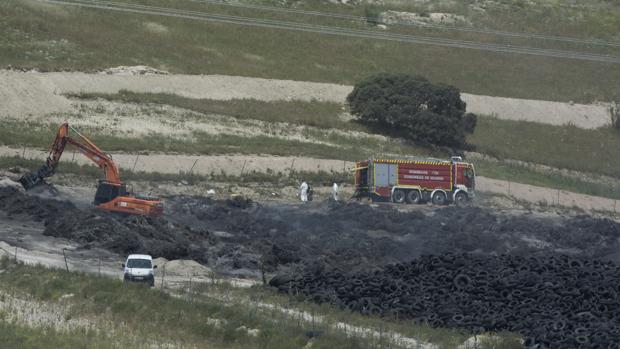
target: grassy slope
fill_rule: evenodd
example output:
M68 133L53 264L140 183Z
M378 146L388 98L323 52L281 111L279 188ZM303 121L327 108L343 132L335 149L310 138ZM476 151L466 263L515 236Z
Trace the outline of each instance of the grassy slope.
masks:
M477 28L529 33L533 33L589 39L598 39L614 41L620 41L620 34L616 29L620 24L620 7L617 2L605 0L588 0L574 1L575 5L555 0L536 0L532 1L516 0L501 0L484 4L484 11L474 9L468 5L474 1L458 1L432 0L424 2L412 2L397 0L386 0L384 8L392 8L405 11L422 12L446 12L459 14L464 16L470 21L472 26Z
M195 131L190 139L177 139L165 134L151 134L137 138L131 138L110 134L104 130L98 129L81 128L80 130L101 148L111 152L146 152L213 155L224 154L268 154L282 156L301 156L330 159L349 160L362 159L384 153L401 154L414 154L433 155L431 151L423 148L405 144L396 140L381 141L370 138L342 136L330 134L328 131L312 129L307 130L309 136L320 141L329 142L329 144L313 143L277 138L263 135L247 137L230 134L223 134L213 135ZM44 149L49 148L50 140L57 131L58 124L51 125L29 122L4 121L3 126L0 130L0 145L14 145L38 147Z
M202 293L191 295L186 294L179 298L138 285L127 285L118 280L48 269L39 266L33 267L15 264L5 258L0 261L0 269L5 270L0 276L0 291L49 303L59 302L61 296L71 293L75 296L64 300L61 306L69 312L67 319L109 320L97 332L77 330L65 332L47 331L43 328L27 328L22 325L10 324L0 318L0 339L5 343L14 343L16 348L46 348L45 341L57 348L83 348L86 343L92 343L89 347L107 348L116 347L146 347L145 338L177 346L191 346L217 348L301 348L308 342L307 331L314 328L322 333L313 339L312 348L378 348L382 344L377 340L359 340L347 338L343 333L332 330L328 325L334 322L312 325L281 314L277 311L260 310L253 302L277 301L281 305L292 302L289 298L278 295L269 289L256 288L238 291L224 285L205 285L193 288ZM326 306L318 307L306 303L305 308L317 315L358 324L360 320L384 331L406 327L415 333L415 326L400 321L371 318L367 319ZM418 327L422 339L436 338L438 342L452 344L462 342L468 335L456 331ZM505 342L495 348L510 349L518 347L515 337L504 333ZM258 337L249 336L236 329L241 326L260 330ZM224 302L202 294L225 294L229 302ZM219 327L207 319L217 319L223 322ZM112 329L115 333L112 338L108 338ZM241 303L240 295L247 299Z
M173 106L206 114L214 114L227 115L239 119L252 119L270 122L283 122L329 129L332 128L365 131L364 127L355 123L344 121L338 116L343 112L343 106L338 103L315 101L311 103L296 100L288 101L274 101L268 102L250 99L237 99L228 101L188 98L172 94L140 93L123 90L116 94L84 93L69 95L70 98L89 99L101 98L106 100L140 104L149 103Z
M519 160L589 173L599 173L617 177L620 169L617 162L611 161L620 144L620 135L611 129L585 130L569 126L556 126L517 121L510 121L481 116L475 134L468 139L482 152L495 157ZM151 135L138 140L104 134L99 130L82 130L100 146L109 151L142 152L146 151L209 154L227 154L231 153L252 154L260 153L351 160L357 160L382 153L423 156L448 157L448 153L434 152L427 149L394 141L383 141L325 136L314 130L315 136L336 145L311 144L265 137L246 138L232 135L213 136L194 134L198 141L169 139L164 135ZM122 92L118 94L78 95L85 99L95 97L124 102L165 104L206 113L214 112L242 119L256 119L269 122L282 121L300 125L311 125L323 129L336 128L344 130L358 130L363 127L353 122L342 121L338 116L342 109L337 104L317 102L264 102L252 100L219 101L190 99L169 94L146 94ZM588 179L548 172L525 166L476 160L477 173L483 176L599 196L620 199L620 185L599 182L596 178ZM12 127L0 128L0 144L47 147L51 136L55 132L56 125L4 122ZM133 174L124 172L128 179L171 180L170 176L159 174ZM280 178L282 174L262 176L253 174L246 178L225 178L230 181L259 181L272 182L271 177ZM31 168L37 167L37 163L5 158L0 164L5 168L17 164ZM340 180L348 181L342 174L323 173L315 176L317 181L329 181L335 176ZM84 169L66 167L62 171L82 173ZM292 181L296 180L297 174L287 176ZM200 180L188 174L188 180ZM95 170L91 175L98 175Z
M469 142L476 146L477 151L502 159L506 158L547 165L554 167L617 177L620 172L620 163L613 161L615 154L620 147L620 132L610 128L586 130L571 126L556 126L530 122L504 120L480 115L475 133L469 137ZM82 94L80 98L91 98L96 97L114 101L164 104L206 113L213 111L221 114L239 118L257 119L269 122L280 121L294 124L314 126L327 129L336 127L345 130L363 130L362 126L352 121L346 122L339 119L338 114L341 110L337 104L320 102L286 102L270 103L251 100L225 101L199 100L164 94L143 94L124 91L118 94ZM386 152L405 154L427 155L428 150L420 148L406 148L399 151L385 145ZM489 173L493 173L503 179L516 179L505 169L490 170L498 165L490 163L485 166ZM535 180L534 176L524 176L530 184ZM600 193L596 190L587 190L589 194ZM577 184L569 187L577 188ZM434 155L447 156L439 153Z
M578 193L615 199L620 199L620 183L616 182L615 184L603 183L594 178L589 180L556 173L552 173L542 170L536 170L530 166L526 166L492 161L474 160L477 174L491 178L504 180L537 186L563 190Z
M30 0L11 0L0 3L0 62L0 66L36 67L43 70L93 70L119 65L145 64L175 72L198 73L214 73L312 81L325 81L351 84L371 74L385 71L423 74L433 81L451 83L470 93L556 100L605 100L617 98L620 85L620 69L615 69L615 65L529 56L492 53L479 51L404 44L229 25L169 18L72 8L40 3Z
M620 177L620 163L617 159L620 146L620 132L611 128L604 128L593 130L586 130L571 126L554 126L530 122L503 120L490 117L480 117L474 134L468 140L475 145L478 151L499 158L505 158L514 159L547 165L555 167L600 174L616 177Z
M531 122L504 120L486 116L479 116L476 132L467 140L475 146L477 151L502 159L507 158L585 172L596 173L617 177L620 172L620 163L613 160L620 146L620 132L611 128L604 128L593 130L587 130L572 126L557 126ZM342 108L334 103L314 102L310 103L297 101L269 103L251 100L219 101L191 99L167 94L145 94L123 91L118 94L81 94L79 98L103 98L108 100L138 103L150 103L165 104L204 113L217 113L243 119L255 119L270 122L288 122L294 124L313 126L326 129L333 128L348 130L365 130L362 126L354 122L344 122L337 117ZM415 152L424 154L425 149L406 149ZM401 153L389 148L388 152Z
M550 173L527 166L479 160L474 160L477 174L493 178L558 189L580 193L616 199L620 199L620 183L614 185L599 182L595 178L588 180L577 178L573 176L554 173ZM212 180L239 183L246 182L256 182L271 183L279 185L292 185L298 182L299 178L309 179L316 183L347 182L352 180L349 173L330 173L326 172L308 173L247 173L240 177L225 175L214 173L207 176L200 176L192 174L169 175L157 173L135 173L127 169L123 169L123 179L128 180L174 181L185 180L191 183L197 181ZM10 168L16 166L24 167L33 170L41 165L41 161L26 160L16 157L1 157L0 162L0 168ZM60 169L64 173L73 173L96 177L100 175L100 171L92 166L79 166L70 162L63 162ZM356 157L355 153L343 153L342 149L327 149L328 153L322 153L328 158L334 158L339 154L345 156L344 160L358 160L363 157ZM96 137L113 145L115 140L124 141L120 138L107 137ZM126 150L135 151L143 151L145 147L136 147L135 143ZM33 136L35 140L45 139L44 132ZM309 147L302 147L303 154L311 154ZM420 151L406 152L404 154L413 155L420 155ZM248 153L253 154L252 144L249 143ZM218 154L219 149L209 149L211 153ZM151 142L156 142L162 137L152 137ZM25 143L29 145L44 146L40 143ZM281 146L285 149L289 149L286 142ZM273 143L269 143L268 149L273 149ZM190 144L176 143L180 147ZM447 154L435 154L435 156L447 156ZM143 144L153 145L146 140ZM19 134L14 134L10 137L17 137ZM241 144L246 144L246 140L242 140Z

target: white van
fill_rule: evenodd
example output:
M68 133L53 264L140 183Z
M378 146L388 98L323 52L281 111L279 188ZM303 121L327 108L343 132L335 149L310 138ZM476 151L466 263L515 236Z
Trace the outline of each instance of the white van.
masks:
M126 262L122 264L122 266L124 273L124 281L128 281L143 282L148 283L151 287L154 286L154 270L158 267L155 265L153 265L152 257L149 255L136 254L128 255Z

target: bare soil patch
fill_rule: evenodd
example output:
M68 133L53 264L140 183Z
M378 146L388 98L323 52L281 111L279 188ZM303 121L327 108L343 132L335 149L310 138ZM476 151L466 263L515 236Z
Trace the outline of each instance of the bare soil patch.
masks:
M116 93L122 90L150 93L169 93L191 98L225 100L249 98L265 101L288 100L343 102L353 87L334 84L215 75L166 75L154 70L139 70L139 74L134 74L131 69L113 69L97 74L70 72L44 73L32 72L0 71L0 100L7 101L0 106L0 118L9 116L22 118L59 113L70 113L75 107L70 100L62 95L72 93ZM609 124L610 120L606 104L589 105L463 94L462 97L468 105L468 111L481 114L492 115L502 119L523 120L559 125L570 123L583 128L598 128Z

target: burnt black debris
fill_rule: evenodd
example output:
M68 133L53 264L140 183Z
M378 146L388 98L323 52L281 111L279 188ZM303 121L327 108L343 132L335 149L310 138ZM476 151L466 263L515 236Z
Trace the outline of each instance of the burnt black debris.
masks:
M191 230L186 227L179 227L164 219L154 219L145 217L117 215L94 209L83 210L76 207L68 201L58 200L29 195L13 187L0 187L0 210L4 211L9 215L29 216L45 224L44 235L66 238L80 243L84 248L99 247L122 254L139 253L147 253L157 257L165 257L169 259L191 258L203 263L208 261L207 247L209 240L208 232Z
M618 348L620 341L620 303L617 296L620 291L620 267L613 262L557 255L542 257L525 257L510 255L491 256L476 254L446 254L439 256L425 256L408 263L391 264L372 272L349 273L323 266L309 268L301 274L275 277L270 283L282 292L305 296L319 303L329 303L365 314L374 314L404 319L411 319L437 327L461 328L476 332L508 330L524 334L526 348Z
M0 209L10 216L17 215L26 215L37 221L43 221L50 217L56 216L64 212L72 212L78 209L68 201L63 201L47 199L42 199L39 197L26 195L18 187L8 186L0 186Z
M285 293L294 290L318 302L326 302L368 313L411 318L434 325L481 330L506 329L525 333L529 344L538 343L551 346L562 342L564 348L596 348L599 342L618 343L618 297L620 276L615 263L620 263L620 224L614 221L586 216L545 218L532 215L510 215L475 207L450 207L426 211L402 212L389 205L375 207L356 203L316 202L307 205L274 203L259 204L240 197L229 200L214 200L202 197L174 196L165 198L166 214L163 218L125 217L92 209L80 209L68 202L32 196L12 187L0 188L0 209L9 215L23 215L45 222L45 234L77 241L84 247L101 247L123 254L141 252L172 259L190 258L208 265L225 274L259 276L261 271L302 270L287 274L279 274L271 283Z
M46 223L45 235L68 238L88 246L102 247L121 253L141 251L168 258L193 258L199 261L213 263L222 258L222 265L239 266L244 269L267 267L273 271L278 265L311 263L319 258L329 265L358 270L366 270L391 263L408 262L425 254L464 253L484 254L543 255L550 253L559 253L588 258L596 258L620 261L620 224L610 220L584 216L560 219L537 218L533 216L498 214L490 210L473 207L465 208L450 207L429 212L401 212L389 206L374 207L352 203L314 203L310 205L275 204L258 204L242 198L227 200L213 200L202 197L177 196L165 198L166 216L158 219L139 217L125 217L92 209L80 209L68 202L31 196L13 188L0 188L0 209L10 214L28 215Z

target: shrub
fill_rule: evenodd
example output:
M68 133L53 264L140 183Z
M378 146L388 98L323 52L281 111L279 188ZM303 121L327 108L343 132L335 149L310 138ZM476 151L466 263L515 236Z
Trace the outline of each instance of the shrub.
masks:
M366 22L369 24L374 25L380 24L382 23L381 18L381 10L378 8L372 5L367 5L369 6L364 7L364 17L366 18Z
M457 148L464 147L467 133L473 133L477 122L477 116L471 113L465 114L467 104L461 100L459 90L452 86L440 84L436 85L419 76L387 74L381 74L357 84L347 99L351 112L360 122L388 135L403 137L418 143L446 146Z

